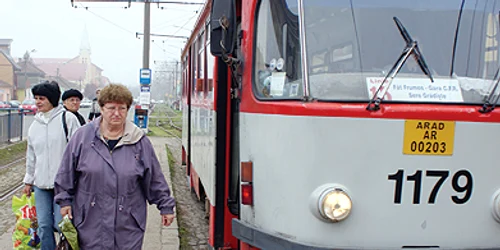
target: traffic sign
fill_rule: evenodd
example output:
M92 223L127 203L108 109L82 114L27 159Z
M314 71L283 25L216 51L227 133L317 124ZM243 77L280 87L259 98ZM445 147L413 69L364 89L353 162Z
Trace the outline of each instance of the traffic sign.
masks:
M151 69L146 69L142 68L144 69L140 69L140 83L143 84L150 84L151 82Z
M141 106L145 106L150 104L150 87L148 86L141 86L141 90L139 98L139 102Z

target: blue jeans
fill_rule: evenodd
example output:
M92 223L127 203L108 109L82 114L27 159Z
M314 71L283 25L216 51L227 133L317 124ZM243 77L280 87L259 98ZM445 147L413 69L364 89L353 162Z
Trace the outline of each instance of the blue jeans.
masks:
M54 196L54 189L40 189L34 186L35 203L38 222L38 234L40 238L41 242L41 250L54 250L56 247L56 243L54 235L54 230L60 231L57 225L62 219L60 212L60 207L55 203Z

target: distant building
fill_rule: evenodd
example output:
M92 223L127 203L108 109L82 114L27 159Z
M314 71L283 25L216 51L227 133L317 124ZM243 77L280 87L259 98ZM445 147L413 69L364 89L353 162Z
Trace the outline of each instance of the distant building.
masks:
M63 92L70 89L80 89L80 85L74 83L66 79L61 76L48 76L47 75L46 80L50 81L54 81L58 83L62 92Z
M29 99L33 99L31 91L31 87L45 80L45 72L36 66L30 56L30 54L27 50L22 59L18 59L17 65L22 69L16 72L17 78L17 90L18 88L17 94L19 100Z
M97 87L102 86L110 82L108 79L102 75L103 69L92 63L91 56L91 48L86 29L85 28L81 41L79 54L75 57L71 58L32 58L35 65L46 73L46 77L61 77L73 84L77 89L84 90L86 85L91 84Z
M21 68L17 65L15 61L11 56L11 49L12 39L0 39L0 101L8 101L12 99L18 99L16 94L17 90L17 83L16 74Z

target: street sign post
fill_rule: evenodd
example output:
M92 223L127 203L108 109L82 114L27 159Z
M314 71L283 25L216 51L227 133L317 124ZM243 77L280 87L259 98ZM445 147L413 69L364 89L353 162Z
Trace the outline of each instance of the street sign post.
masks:
M149 85L151 82L151 69L147 69L143 68L144 69L140 69L140 84Z
M139 98L139 102L142 108L144 109L148 109L150 104L150 95L151 97L150 90L150 86L141 86L141 90Z
M150 99L150 86L148 85L141 85L139 100L139 106L136 106L134 120L135 124L140 128L145 130L147 133L148 129L148 118L150 110L149 111Z

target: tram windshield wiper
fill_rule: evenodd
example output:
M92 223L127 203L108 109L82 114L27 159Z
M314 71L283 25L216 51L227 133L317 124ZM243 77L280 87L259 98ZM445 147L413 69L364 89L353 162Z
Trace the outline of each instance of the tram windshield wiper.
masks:
M496 72L493 78L494 83L488 96L485 100L482 107L479 111L481 113L488 113L494 110L499 100L500 96L497 92L498 92L498 88L500 81L499 73L500 71L500 67L499 67Z
M481 113L488 113L494 110L499 100L500 96L500 94L497 94L497 90L499 85L500 80L499 75L500 69L500 65L493 78L494 85L491 89L490 93L486 99L485 97L485 100L481 109L479 109L480 114ZM500 25L500 12L499 10L498 19ZM495 96L496 93L496 98Z
M397 27L406 43L406 45L401 54L395 63L385 76L384 79L374 94L368 105L366 109L370 111L375 111L380 109L380 104L384 98L393 80L400 70L410 55L413 55L423 73L429 77L432 83L433 81L434 83L432 75L428 66L419 48L416 40L413 40L409 33L397 17L393 17L394 22L396 23Z

